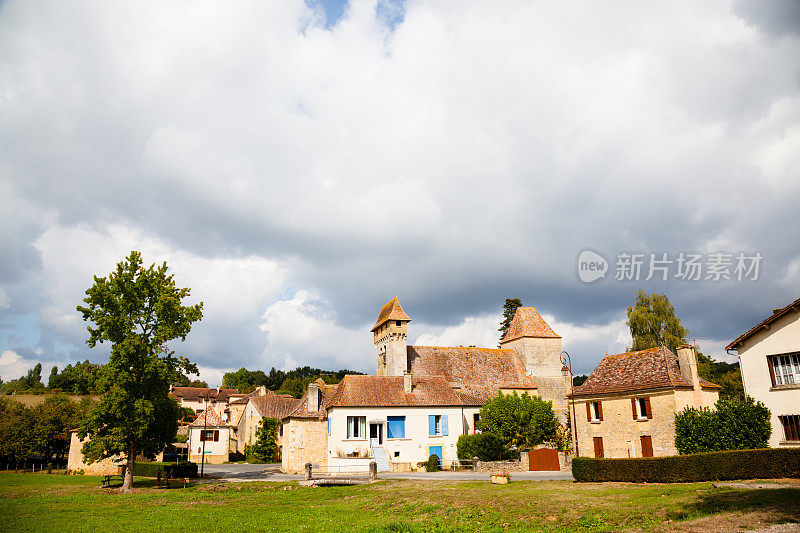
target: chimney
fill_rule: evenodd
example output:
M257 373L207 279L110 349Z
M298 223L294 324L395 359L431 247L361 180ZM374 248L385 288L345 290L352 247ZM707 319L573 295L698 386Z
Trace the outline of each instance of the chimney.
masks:
M781 312L785 308L774 308L773 310L773 314L777 314Z
M409 394L412 392L412 375L409 373L404 373L403 377L404 393Z
M316 413L319 409L319 385L315 382L310 382L308 389L308 404L307 408L310 413Z
M685 380L692 385L693 389L698 390L699 388L699 375L697 365L696 351L694 346L688 345L682 345L677 350L677 356L681 373Z

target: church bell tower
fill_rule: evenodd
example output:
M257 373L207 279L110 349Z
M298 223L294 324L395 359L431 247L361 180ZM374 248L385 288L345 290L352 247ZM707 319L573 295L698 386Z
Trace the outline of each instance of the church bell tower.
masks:
M378 319L372 330L374 337L374 343L377 353L377 375L392 376L401 376L406 373L408 364L407 351L407 325L410 320L401 307L397 297L395 297L381 308Z

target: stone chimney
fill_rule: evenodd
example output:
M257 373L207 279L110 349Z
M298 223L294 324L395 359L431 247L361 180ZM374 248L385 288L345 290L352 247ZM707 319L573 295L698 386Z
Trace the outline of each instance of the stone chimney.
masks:
M409 373L404 373L403 378L404 389L404 393L409 394L412 392L412 375Z
M307 408L310 413L316 413L319 409L319 385L315 382L310 382L308 389L308 404Z
M683 377L686 381L692 385L693 389L698 390L700 387L699 376L697 364L696 350L694 346L688 345L682 345L677 350L677 354L680 370Z

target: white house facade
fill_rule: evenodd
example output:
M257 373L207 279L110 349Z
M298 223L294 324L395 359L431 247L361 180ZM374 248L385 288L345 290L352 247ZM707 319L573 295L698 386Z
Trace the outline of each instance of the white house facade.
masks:
M738 353L744 389L746 394L763 403L770 409L772 429L769 445L773 447L800 447L800 298L782 308L776 308L771 315L729 344L727 349Z

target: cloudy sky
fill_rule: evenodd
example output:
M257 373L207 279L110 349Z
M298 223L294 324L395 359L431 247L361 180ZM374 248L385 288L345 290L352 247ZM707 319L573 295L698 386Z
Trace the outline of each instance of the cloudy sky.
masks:
M38 361L48 365L107 360L108 347L86 348L86 326L75 309L95 274L106 275L131 249L141 250L147 263L166 260L180 285L192 287L192 300L205 302L205 316L178 351L201 365L201 376L215 386L226 369L310 366L376 371L370 329L382 304L396 295L411 318L409 341L419 344L495 346L502 301L515 296L538 309L562 337L577 372L589 372L605 353L624 350L628 338L624 312L637 288L666 293L705 352L722 359L725 344L778 307L800 297L800 4L794 0L672 1L667 2L382 0L238 2L0 1L0 377L14 379ZM712 254L762 256L756 278L705 280ZM647 281L649 254L676 259L680 253L701 255L702 280L680 279L676 265ZM588 248L608 261L606 277L585 284L578 276L578 255ZM645 255L640 279L614 279L621 253Z

